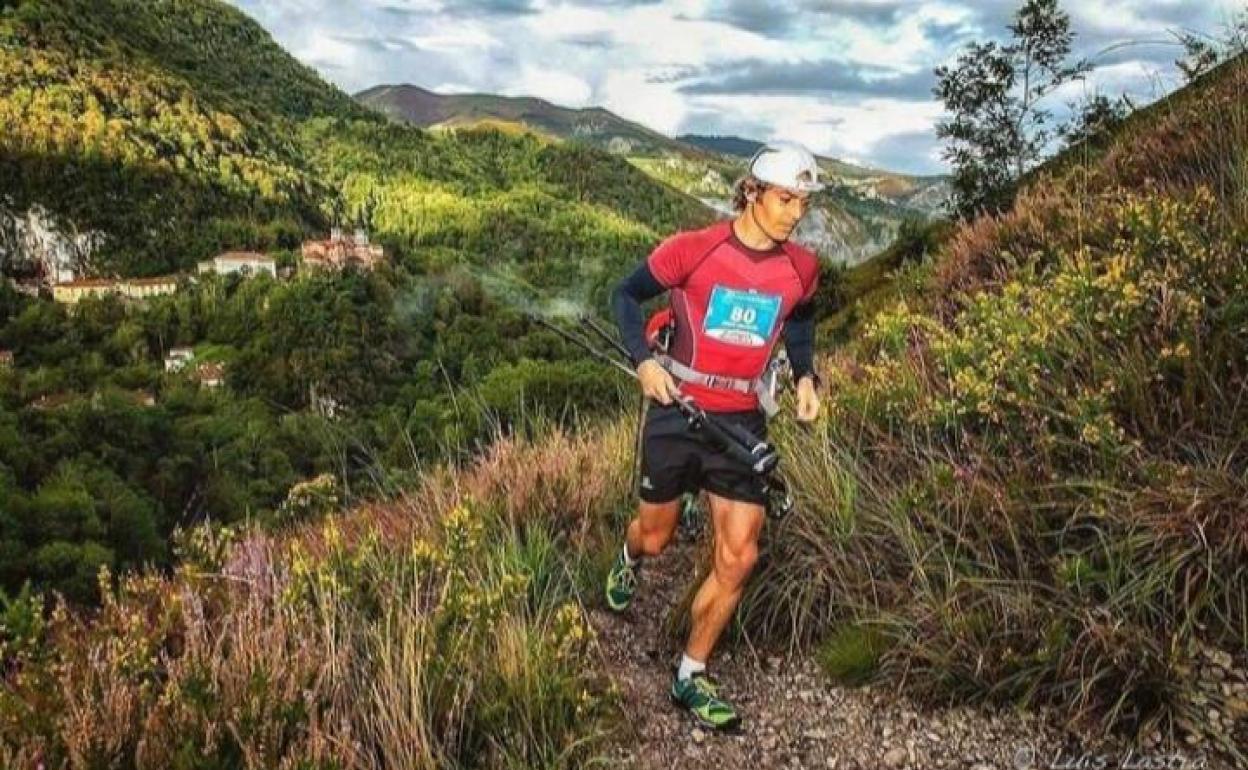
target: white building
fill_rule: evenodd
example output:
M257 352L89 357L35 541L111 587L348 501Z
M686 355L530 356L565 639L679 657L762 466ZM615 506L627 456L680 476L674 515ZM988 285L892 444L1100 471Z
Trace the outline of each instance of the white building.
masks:
M170 349L164 359L165 370L168 372L175 372L180 371L193 361L194 357L193 349L189 347L175 347Z
M178 287L176 276L155 276L157 277L124 279L108 278L86 278L52 285L54 301L72 305L87 297L97 297L115 294L131 300L142 300L150 297L174 294Z
M219 275L238 274L245 276L252 276L267 273L272 277L276 278L277 272L275 259L256 252L232 251L220 254L213 258L199 263L197 272L201 274L206 273L215 273Z

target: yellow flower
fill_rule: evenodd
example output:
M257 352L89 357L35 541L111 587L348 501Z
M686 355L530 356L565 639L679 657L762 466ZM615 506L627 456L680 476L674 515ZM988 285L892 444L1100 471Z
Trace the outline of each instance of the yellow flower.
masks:
M1081 437L1087 442L1091 444L1098 444L1101 439L1101 432L1099 427L1090 423L1083 426L1081 433Z

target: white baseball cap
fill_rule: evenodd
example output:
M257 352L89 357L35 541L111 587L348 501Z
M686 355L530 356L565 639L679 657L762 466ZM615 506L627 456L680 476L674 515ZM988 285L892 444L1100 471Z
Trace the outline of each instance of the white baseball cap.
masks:
M749 174L763 182L799 192L818 192L826 186L818 181L818 168L814 155L802 145L795 142L777 141L768 143L761 147L751 159L747 167Z

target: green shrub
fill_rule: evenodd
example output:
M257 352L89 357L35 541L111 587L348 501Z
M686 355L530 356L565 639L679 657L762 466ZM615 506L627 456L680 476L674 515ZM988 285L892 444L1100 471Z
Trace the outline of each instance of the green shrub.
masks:
M836 683L848 686L856 686L868 682L878 673L880 658L887 649L886 637L879 630L867 625L843 625L834 630L830 636L818 645L815 655L817 661L825 673Z

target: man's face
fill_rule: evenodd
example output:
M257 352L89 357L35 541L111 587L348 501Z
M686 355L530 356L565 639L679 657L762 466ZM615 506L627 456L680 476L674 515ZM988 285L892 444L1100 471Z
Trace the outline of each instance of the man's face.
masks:
M767 186L755 200L755 214L759 222L768 234L780 240L787 239L805 214L810 204L810 194L796 192L783 187Z

